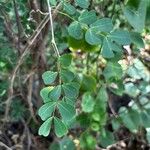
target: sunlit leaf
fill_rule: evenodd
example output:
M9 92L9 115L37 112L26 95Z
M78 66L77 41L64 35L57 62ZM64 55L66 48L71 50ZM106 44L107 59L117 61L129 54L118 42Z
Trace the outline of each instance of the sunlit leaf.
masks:
M40 108L38 112L39 115L44 122L47 118L49 118L53 112L55 108L56 102L49 102L45 104L41 107Z
M47 85L52 84L55 80L57 76L58 73L57 72L47 71L43 73L42 78L45 84Z
M40 135L46 136L45 137L49 135L51 127L53 117L52 119L52 117L48 119L40 126L38 133Z

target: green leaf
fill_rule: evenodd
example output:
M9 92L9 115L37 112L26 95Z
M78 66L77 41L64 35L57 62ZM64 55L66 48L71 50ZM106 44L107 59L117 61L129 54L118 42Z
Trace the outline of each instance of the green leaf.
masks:
M72 55L70 54L66 54L62 55L59 59L59 61L62 67L69 67L71 64L72 59Z
M112 50L112 44L111 46L112 43L109 39L105 38L103 42L102 50L101 51L101 55L105 58L110 58L114 57L114 54Z
M74 143L69 137L65 137L59 142L60 144L60 150L76 150L76 148Z
M141 113L142 124L145 128L149 128L150 126L150 117L148 113L149 112L144 111L142 112Z
M44 122L47 118L49 118L53 112L56 105L56 102L49 102L45 104L41 107L40 108L38 112L39 115Z
M59 102L57 107L58 107L60 113L64 121L66 121L70 120L74 117L76 112L75 113L75 109L72 105L65 103L67 102L62 101L60 102Z
M59 118L55 117L54 116L54 121L55 133L58 137L62 137L63 135L67 134L68 130L67 132L67 127L66 126Z
M105 124L105 120L106 116L105 113L106 115L107 104L108 100L108 96L105 85L102 85L98 92L96 99L96 104L97 104L95 108L94 109L95 113L98 113L100 117L99 118L99 122L102 122L100 123ZM101 117L102 116L104 117Z
M68 14L73 15L76 13L76 8L72 5L70 3L66 3L65 1L64 5L64 9Z
M80 139L80 143L81 149L86 150L94 150L96 145L96 138L93 136L89 134L91 133L85 132L81 135Z
M70 36L78 40L82 39L83 37L83 33L80 23L76 21L75 21L71 23L68 28L68 32Z
M100 137L100 144L104 147L106 147L115 143L116 143L114 136L112 132L106 130L105 133L105 135L102 134Z
M116 30L110 33L109 38L112 38L110 39L121 45L129 45L131 42L130 34L126 31L124 31L120 29L118 30Z
M54 141L54 142L51 143L49 149L47 150L60 150L60 147L59 142Z
M91 29L88 29L85 34L85 38L86 42L87 42L92 45L100 45L102 42L102 38L99 34L98 36L94 31L93 33Z
M96 89L96 79L92 76L88 75L84 74L86 75L83 75L81 86L81 90L86 91L92 92L93 91Z
M56 6L57 5L57 1L55 0L49 0L51 5Z
M66 103L70 105L75 106L76 98L72 98L64 97L64 99L63 99Z
M43 88L40 92L40 96L41 96L44 102L45 103L51 101L52 101L49 96L50 91L55 87L52 86L47 87Z
M44 84L48 85L53 83L56 79L58 73L57 72L47 71L43 73L42 78L44 82Z
M74 76L75 78L74 73L67 69L62 69L60 75L61 78L63 82L71 82L74 78Z
M150 129L148 128L146 128L147 134L146 132L146 137L149 144L150 142Z
M61 85L59 85L55 87L50 91L49 96L51 100L56 101L60 98L61 94Z
M132 32L130 33L131 39L135 45L139 48L144 48L144 43L142 38L140 34L136 32Z
M121 66L121 65L116 62L108 62L103 72L103 74L106 79L107 80L111 79L109 78L121 79L122 77L123 72Z
M100 130L100 126L98 122L92 122L90 127L91 127L92 130L96 132L98 132Z
M84 9L88 8L90 4L89 1L90 0L75 0L75 3L79 6Z
M77 84L73 82L69 83L67 83L62 85L65 95L67 98L76 98L78 96L79 88L78 86L77 88Z
M129 109L131 110L124 112L126 113L121 113L120 116L123 122L127 128L129 128L130 131L138 130L139 126L141 126L142 122L141 124L142 120L141 122L141 117L139 113L140 112L135 111L137 110L133 110Z
M133 8L128 7L128 6L123 9L125 17L126 17L128 21L135 30L139 32L142 32L143 28L144 30L145 22L146 14L147 4L146 0L141 0L140 2L137 10L133 10Z
M80 15L78 19L80 23L83 23L89 25L96 21L97 17L95 11L86 11L88 10L85 11Z
M135 84L134 84L130 82L129 82L125 84L125 92L132 97L136 97L135 98L139 95L140 91Z
M123 51L122 47L114 42L110 42L110 45L111 49L115 52L119 52L119 53L123 52Z
M109 32L113 30L113 25L111 19L107 18L103 18L98 20L97 21L90 25L90 26L92 29L93 30L96 32Z
M107 91L105 85L102 85L102 86L99 91L96 99L98 99L99 103L102 103L100 104L105 103L108 101L108 96Z
M136 59L133 60L133 65L129 67L128 72L127 72L129 76L135 79L139 79L138 80L142 78L144 81L149 82L150 78L150 76L147 69L144 65L140 60L136 58Z
M81 102L82 110L85 112L92 112L94 108L95 102L93 98L90 93L85 93L82 98L82 104Z
M45 137L49 135L51 127L53 117L52 119L52 117L48 119L40 126L38 133L40 135L46 136Z
M79 113L81 114L77 115L76 119L77 123L79 123L82 129L82 126L84 128L88 128L90 124L91 120L91 118L89 114L87 113L82 112L83 113Z

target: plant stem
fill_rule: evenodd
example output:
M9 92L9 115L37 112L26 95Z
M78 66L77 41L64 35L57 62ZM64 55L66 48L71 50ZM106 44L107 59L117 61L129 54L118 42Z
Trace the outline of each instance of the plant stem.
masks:
M58 58L59 56L60 58L60 55L56 44L54 35L53 22L52 15L51 6L49 0L47 0L48 8L49 16L50 22L51 34L52 38L51 42L55 52Z

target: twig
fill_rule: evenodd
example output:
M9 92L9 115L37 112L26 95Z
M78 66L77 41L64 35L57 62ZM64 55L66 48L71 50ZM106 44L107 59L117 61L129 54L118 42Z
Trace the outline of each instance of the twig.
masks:
M7 148L5 149L8 150L12 150L12 149L2 142L0 142L0 146Z
M35 73L36 70L34 69L35 70L31 69L33 70L27 74L25 79L23 80L23 84L25 84L28 80L30 77L31 76Z
M18 30L18 44L17 42L18 46L18 48L19 56L21 54L20 47L21 33L22 32L21 28L21 24L18 11L16 1L17 0L13 0L14 5L14 9L16 18L16 22Z
M33 79L33 74L32 74L29 79L28 93L28 99L27 97L28 101L29 109L32 117L35 123L39 123L38 122L34 114L33 106L32 101L32 93Z
M52 13L50 4L49 0L47 0L48 7L49 15L50 22L51 34L52 38L51 42L53 46L55 52L58 58L59 56L60 58L60 55L56 44L54 35L53 22Z
M33 145L30 133L29 129L24 119L22 119L22 123L23 123L25 128L24 129L24 134L23 132L24 137L23 135L21 141L22 144L20 145L23 145L23 143L26 136L27 140L27 148L25 149L30 150L31 149L31 145Z
M31 47L42 30L48 22L49 20L49 15L46 15L40 24L34 32L30 39L29 40L29 41L25 47L23 52L18 61L16 67L15 67L10 80L9 95L7 101L6 99L7 103L5 111L5 116L4 120L8 121L6 120L8 120L8 115L11 103L11 98L9 97L12 97L13 93L13 88L14 82L16 75L17 72L20 66L23 62L24 58L27 54L30 51ZM56 12L55 10L53 14L55 17L57 13L57 9L59 9L61 5L61 4L60 2L56 8Z

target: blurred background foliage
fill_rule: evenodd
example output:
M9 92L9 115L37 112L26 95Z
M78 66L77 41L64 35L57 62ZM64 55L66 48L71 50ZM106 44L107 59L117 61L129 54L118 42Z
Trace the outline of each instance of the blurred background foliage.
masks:
M47 137L38 136L38 128L42 122L37 113L42 104L42 100L40 95L40 91L44 86L42 79L42 74L47 70L56 70L57 66L57 59L50 42L51 38L49 23L46 23L39 35L30 46L30 48L22 59L24 52L38 30L37 29L47 14L47 5L45 1L41 0L1 0L0 5L0 123L0 149L5 149L7 146L13 149L20 150L24 149L29 150L31 149L36 150L65 150L63 149L72 150L78 149L89 150L98 150L102 148L129 149L135 150L149 149L150 137L150 43L150 0L78 0L72 1L58 0L50 0L53 13L59 2L63 3L62 7L58 10L54 16L54 24L55 38L60 54L71 54L73 59L69 69L74 73L77 74L80 85L79 95L74 105L75 105L77 114L75 118L68 123L70 127L68 134L61 138L57 138L53 131L54 126ZM121 45L117 50L111 53L103 54L98 51L102 48L102 44L89 44L92 42L96 42L95 38L95 34L91 34L85 38L80 39L80 33L84 35L90 25L90 21L94 22L97 20L92 20L94 16L85 20L83 13L88 17L94 14L100 18L110 18L113 24L113 28L122 30L129 31L130 36L132 43L125 46ZM80 32L80 27L75 24L71 25L74 20L84 21L83 33ZM69 81L72 75L67 74L64 78ZM14 75L14 70L19 63L18 71ZM11 88L11 82L13 77L15 79ZM79 30L74 30L75 27L79 27ZM121 42L122 38L117 41ZM113 57L107 58L108 55ZM89 12L85 12L86 8Z

